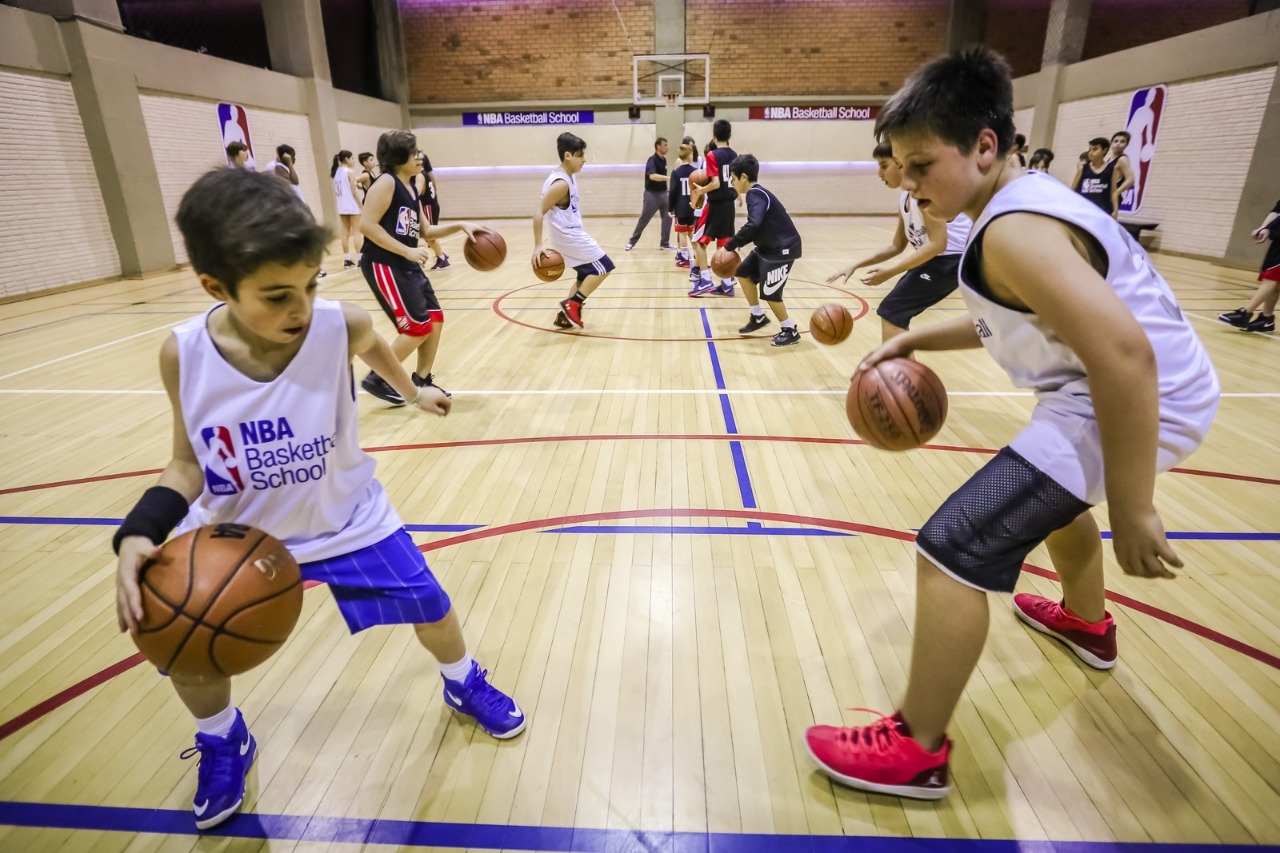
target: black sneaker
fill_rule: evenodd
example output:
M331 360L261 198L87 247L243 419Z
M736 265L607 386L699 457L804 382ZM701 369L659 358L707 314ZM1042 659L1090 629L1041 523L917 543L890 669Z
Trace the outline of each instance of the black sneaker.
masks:
M416 372L412 374L412 379L415 385L420 388L425 387L434 387L443 392L446 397L451 398L452 394L448 391L435 384L433 380L433 374L429 374L424 378L419 376Z
M663 251L672 251L676 248L669 244L662 244L659 248Z
M343 268L346 269L355 267L356 265L354 262L348 259L344 260Z
M1252 315L1251 312L1242 307L1216 316L1221 321L1237 328L1243 329L1249 324Z
M569 329L573 328L567 317L565 315L563 311L558 311L553 322L555 327L561 329Z
M771 323L768 316L763 314L759 315L751 314L747 325L739 329L739 334L748 334L763 328Z
M800 335L796 327L784 327L772 338L771 345L777 347L800 343Z
M371 371L361 382L361 387L368 393L394 406L404 405L405 401L397 391L383 378Z
M1260 315L1243 327L1243 331L1249 332L1272 333L1275 331L1275 315Z

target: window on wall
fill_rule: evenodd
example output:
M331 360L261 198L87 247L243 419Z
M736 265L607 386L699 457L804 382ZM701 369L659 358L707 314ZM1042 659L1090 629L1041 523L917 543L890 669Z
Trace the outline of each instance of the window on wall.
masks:
M371 0L321 0L321 6L327 52L333 86L338 89L381 98L376 37L376 26Z
M117 0L122 22L129 35L257 67L270 68L271 64L261 0L126 0Z

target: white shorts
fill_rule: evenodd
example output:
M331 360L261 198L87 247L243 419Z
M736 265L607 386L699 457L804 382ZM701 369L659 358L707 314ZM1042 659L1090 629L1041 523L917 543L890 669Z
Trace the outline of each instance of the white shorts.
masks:
M1057 411L1042 401L1033 411L1030 423L1008 444L1011 448L1079 499L1091 505L1098 505L1107 499L1101 440L1096 419ZM1217 408L1216 387L1210 400L1203 400L1176 419L1162 414L1159 431L1156 465L1156 473L1168 471L1191 455L1204 440Z
M338 211L340 215L358 215L362 212L359 206L353 199L339 198L338 203Z

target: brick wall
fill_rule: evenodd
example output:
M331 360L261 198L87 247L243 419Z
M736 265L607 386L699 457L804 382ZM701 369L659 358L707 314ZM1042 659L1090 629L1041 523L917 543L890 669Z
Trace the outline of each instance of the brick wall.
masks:
M469 0L399 0L408 70L411 103L511 102L544 100L631 99L633 54L654 53L654 16L652 0L615 0L590 0L547 2L540 0Z
M1249 152L1253 152L1276 70L1273 66L1261 70L1170 85L1139 218L1160 222L1156 245L1162 249L1220 258L1225 251L1246 175ZM1090 137L1108 136L1125 125L1132 92L1123 92L1060 105L1053 148L1057 155L1050 173L1067 183L1073 177L1078 154L1084 150Z
M1251 0L1105 0L1092 0L1083 60L1154 42L1246 17L1250 12Z
M50 76L0 71L0 150L6 167L0 171L0 258L0 296L9 296L120 274L120 265L82 124L68 80Z
M202 100L143 94L141 102L177 262L185 263L188 258L174 218L183 193L202 173L227 163L218 128L215 103ZM320 187L329 188L328 163L316 164L309 162L311 146L307 119L303 115L248 108L251 141L258 167L262 168L274 158L276 145L287 143L296 148L300 159L297 168L304 197L314 212L320 213ZM320 182L317 166L324 170L324 181Z

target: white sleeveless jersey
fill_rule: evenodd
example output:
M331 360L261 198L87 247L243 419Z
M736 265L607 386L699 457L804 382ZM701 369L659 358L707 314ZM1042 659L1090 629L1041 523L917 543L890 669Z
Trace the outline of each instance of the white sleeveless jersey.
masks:
M575 176L570 176L561 169L555 169L545 181L542 190L543 197L556 181L565 181L569 188L569 204L567 208L552 207L543 219L549 226L548 243L563 256L567 267L575 267L595 262L604 254L597 242L586 232L582 220L580 202Z
M300 350L280 376L269 382L254 381L229 364L218 351L206 327L211 313L224 308L221 304L175 328L179 357L179 391L186 432L205 476L205 488L176 532L214 523L235 522L255 526L282 540L299 563L339 556L372 545L399 530L403 524L375 476L376 462L359 447L354 383L348 351L346 322L339 303L316 298L311 324Z
M1170 435L1181 435L1188 454L1205 434L1216 408L1220 389L1217 376L1201 342L1180 309L1168 285L1150 263L1145 253L1112 217L1047 174L1033 171L1010 182L991 199L975 227L960 266L960 289L984 347L1018 387L1034 390L1041 404L1056 417L1097 420L1083 363L1036 314L1007 308L984 295L985 288L978 278L982 231L995 217L1014 212L1030 212L1067 222L1094 237L1106 256L1105 279L1142 327L1152 346L1157 364L1162 447Z
M294 184L289 180L288 175L289 167L285 166L279 159L273 159L264 168L263 170L274 174L287 182L294 193L305 202L305 198L302 192L300 185ZM282 170L277 172L277 167Z
M929 242L923 213L919 209L917 202L906 192L901 192L900 198L899 212L903 222L904 232L913 250L918 250ZM947 243L942 255L958 255L963 253L970 233L972 222L965 214L960 214L947 224Z
M334 188L337 200L338 214L355 215L360 213L360 207L351 190L350 169L345 166L339 166L333 177Z

